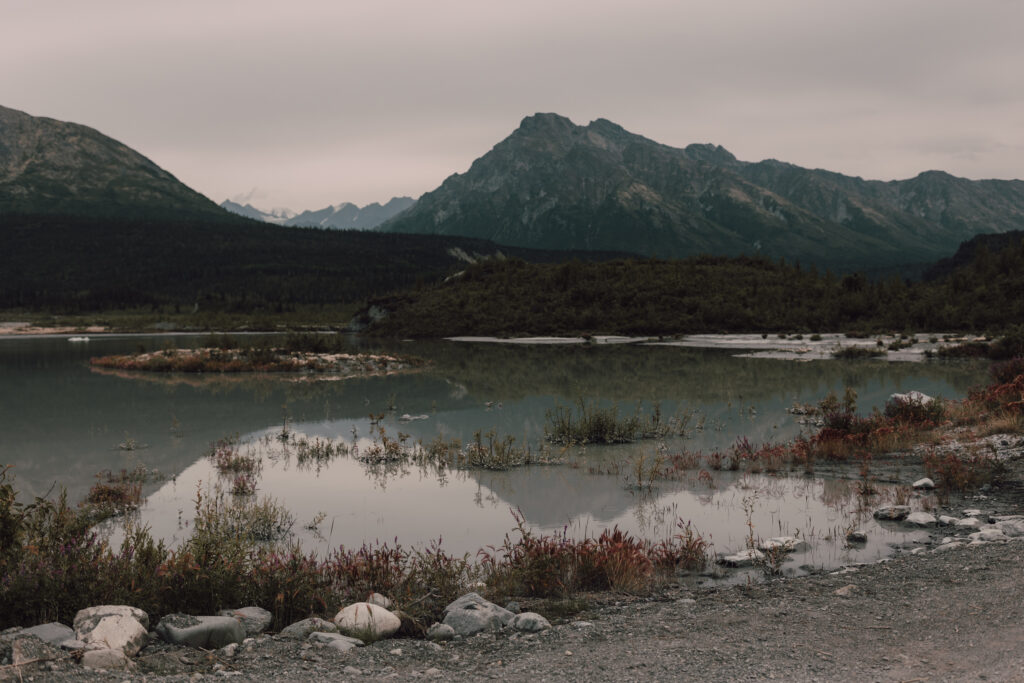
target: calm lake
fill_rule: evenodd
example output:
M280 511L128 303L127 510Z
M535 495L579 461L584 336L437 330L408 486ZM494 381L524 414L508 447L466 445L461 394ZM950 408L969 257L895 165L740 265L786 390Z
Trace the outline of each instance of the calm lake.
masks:
M470 552L498 543L514 527L513 510L519 510L532 529L583 535L614 527L657 540L673 532L677 519L688 520L722 552L742 550L750 522L759 538L800 533L812 545L786 566L831 566L883 557L896 545L924 535L881 526L857 511L856 481L712 472L712 480L659 481L647 492L628 486L628 463L656 454L655 442L576 449L561 453L569 463L498 471L438 472L416 466L373 468L348 455L314 466L300 464L277 436L286 428L292 438L325 439L368 447L372 414L384 414L378 425L394 438L401 432L426 443L440 435L469 441L475 432L493 430L540 449L547 410L585 398L618 405L621 415L659 403L663 414L689 415L690 437L665 441L667 452L725 450L741 436L756 444L793 438L804 428L785 410L795 403L816 403L829 392L854 387L862 412L883 404L891 393L913 390L954 399L985 380L986 365L970 363L813 360L809 362L733 357L734 351L634 345L521 346L440 341L380 344L351 339L352 349L398 351L428 360L425 372L332 382L296 381L273 376L136 375L91 371L90 356L203 344L202 335L92 337L88 343L72 343L66 337L0 338L0 464L13 464L17 486L27 498L65 486L72 501L82 500L98 472L146 465L166 478L145 485L141 521L172 544L188 534L197 491L208 492L220 479L206 455L216 440L237 434L243 450L262 458L257 496L273 496L295 515L294 535L310 550L385 540L415 546L439 540L448 552ZM859 549L844 548L841 530L859 521L873 540Z

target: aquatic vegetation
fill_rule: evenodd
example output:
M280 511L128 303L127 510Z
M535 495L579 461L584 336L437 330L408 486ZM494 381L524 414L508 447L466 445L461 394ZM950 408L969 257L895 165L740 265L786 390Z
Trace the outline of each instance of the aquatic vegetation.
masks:
M397 544L379 543L351 549L342 546L320 557L289 543L294 518L275 500L231 497L218 486L211 493L198 488L191 533L176 550L154 540L148 529L129 522L121 546L113 547L91 528L91 518L68 505L62 494L53 501L41 498L28 505L19 503L8 468L0 469L0 602L7 607L0 615L0 627L53 620L69 622L81 607L103 603L135 605L155 615L175 612L208 613L239 604L259 605L273 612L275 629L311 614L330 618L341 605L365 598L373 590L386 594L421 626L441 618L443 607L482 577L488 582L484 592L494 598L511 595L536 596L609 588L639 592L649 590L675 571L701 568L707 560L708 543L687 524L679 522L676 535L659 543L638 540L615 528L579 542L563 534L535 535L518 515L515 540L508 536L501 548L481 552L479 561L445 552L439 540L422 549L409 549ZM542 567L561 568L559 573L544 572Z
M650 415L643 414L642 405L638 403L632 415L620 418L617 405L601 408L596 401L576 400L575 409L560 405L546 411L544 432L546 440L560 445L611 444L632 442L636 440L662 438L671 435L686 436L690 421L696 412L684 410L678 415L665 419L662 414L660 404L654 403Z

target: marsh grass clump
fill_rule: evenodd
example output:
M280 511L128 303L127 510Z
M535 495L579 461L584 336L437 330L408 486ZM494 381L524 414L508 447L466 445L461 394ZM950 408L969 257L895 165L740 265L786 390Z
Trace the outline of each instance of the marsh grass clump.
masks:
M654 403L650 416L643 413L641 404L637 405L633 413L624 417L619 416L618 406L600 407L596 401L589 401L581 398L576 401L575 408L560 405L546 411L544 432L546 441L562 445L611 444L632 442L643 439L655 439L673 435L686 436L693 411L684 411L666 420L661 411L660 404Z
M238 435L217 440L212 446L208 456L218 473L227 476L238 476L242 475L250 477L257 476L263 466L259 457L251 453L242 453Z
M432 467L440 471L446 470L483 469L503 471L522 466L553 464L562 460L552 454L549 448L543 446L536 450L528 445L518 445L515 438L510 435L503 435L494 429L475 432L472 440L464 445L459 439L449 439L440 434L425 446L422 441L410 442L409 435L399 432L396 438L391 438L383 427L377 427L369 446L361 450L356 447L351 450L353 457L369 465L393 464Z
M616 590L633 593L647 592L660 582L683 570L700 570L706 565L710 544L692 529L688 522L677 521L678 532L670 539L656 543L636 538L616 528L604 531L598 536L578 540L569 536L567 528L555 534L536 534L528 528L521 514L513 512L516 524L513 534L507 534L502 545L480 551L481 563L485 580L492 591L499 596L527 595L541 597L566 597L582 591Z
M192 540L202 539L198 542L223 543L237 542L246 543L276 543L289 539L296 519L283 505L268 496L258 500L226 496L222 487L216 486L213 491L205 494L199 489L195 499L195 520L193 524Z

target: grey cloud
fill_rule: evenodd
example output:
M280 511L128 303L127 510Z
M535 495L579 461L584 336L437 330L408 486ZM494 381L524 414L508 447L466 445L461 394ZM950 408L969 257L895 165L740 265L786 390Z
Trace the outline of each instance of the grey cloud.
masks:
M555 110L581 123L603 116L668 145L715 141L747 160L771 157L868 177L903 177L937 166L968 177L1019 177L1024 114L1024 42L1018 39L1024 4L997 0L865 0L854 4L816 0L736 0L726 3L609 0L500 3L448 0L429 3L270 1L147 3L101 0L86 4L69 1L23 4L0 25L0 63L20 65L0 72L1 103L37 114L83 122L131 145L218 201L257 185L265 190L267 205L320 206L344 200L362 203L429 190L508 134L525 114Z

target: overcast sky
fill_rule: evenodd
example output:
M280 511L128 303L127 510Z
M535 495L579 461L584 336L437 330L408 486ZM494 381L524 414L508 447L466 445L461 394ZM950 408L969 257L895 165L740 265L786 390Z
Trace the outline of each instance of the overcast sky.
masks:
M873 179L905 178L933 168L972 178L1023 178L1024 170L1024 2L1018 0L719 0L715 1L601 0L362 0L243 0L0 0L0 104L38 115L86 124L133 147L215 201L247 197L258 207L317 208L347 200L360 204L429 191L508 135L526 114L557 111L582 125L600 116L660 142L679 147L695 142L719 143L744 160L775 158Z

